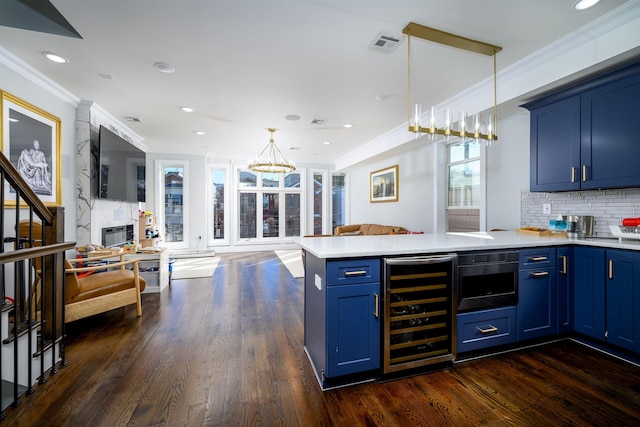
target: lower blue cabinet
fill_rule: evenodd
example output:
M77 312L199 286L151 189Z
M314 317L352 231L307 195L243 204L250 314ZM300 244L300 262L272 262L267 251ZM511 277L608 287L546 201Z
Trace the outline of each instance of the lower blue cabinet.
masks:
M583 247L574 247L574 327L575 331L600 340L605 340L605 305L604 300L605 288L605 250L601 248Z
M380 368L380 312L379 283L327 286L327 369L326 376L331 378Z
M513 343L516 341L516 307L511 306L498 308L457 314L457 352L462 353L468 351L483 349L495 346Z
M558 327L556 266L556 248L542 248L532 250L520 251L520 270L519 274L517 316L518 341L522 341L557 334Z
M607 268L605 302L606 324L606 340L610 343L640 354L640 254L634 251L616 250L606 250Z

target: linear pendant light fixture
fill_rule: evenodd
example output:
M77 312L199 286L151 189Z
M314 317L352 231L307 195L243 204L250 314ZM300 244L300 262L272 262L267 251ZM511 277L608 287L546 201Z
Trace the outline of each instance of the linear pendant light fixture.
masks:
M275 144L273 134L277 129L272 128L267 128L271 135L269 142L267 145L254 160L250 161L248 168L249 169L256 172L279 173L291 172L296 170L295 164L291 159L287 160L279 149Z
M432 136L442 135L447 138L458 137L464 140L472 139L478 142L483 139L489 145L498 139L497 134L497 79L496 54L501 51L501 47L463 37L411 22L402 30L408 37L408 101L409 131L417 134L428 134ZM422 127L422 110L420 104L412 105L411 94L411 37L417 37L425 40L452 47L493 57L494 73L493 77L494 89L494 95L493 115L489 115L484 126L480 122L479 113L473 116L472 126L467 129L467 117L465 112L461 112L457 130L453 130L451 116L448 110L444 113L444 126L438 127L435 107L431 107L428 117L428 126Z

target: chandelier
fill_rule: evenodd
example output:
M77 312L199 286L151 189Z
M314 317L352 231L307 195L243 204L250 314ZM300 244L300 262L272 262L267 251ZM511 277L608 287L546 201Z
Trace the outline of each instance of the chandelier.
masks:
M295 164L291 159L287 160L279 149L275 144L273 137L273 133L277 130L273 128L267 128L271 135L269 142L265 148L260 153L257 157L249 162L248 169L256 172L281 173L291 172L296 170Z
M498 139L497 134L497 89L496 54L503 49L497 46L459 36L411 22L404 28L403 33L408 35L408 99L409 131L415 133L417 137L424 133L431 136L442 135L448 139L452 137L458 137L465 141L472 139L476 142L484 140L488 146ZM432 106L427 113L427 122L423 124L423 112L420 104L412 105L411 94L411 36L433 42L493 57L493 114L488 115L482 124L480 114L475 114L470 118L464 111L460 112L457 129L454 129L452 116L449 110L445 111L440 122L436 119L436 108Z

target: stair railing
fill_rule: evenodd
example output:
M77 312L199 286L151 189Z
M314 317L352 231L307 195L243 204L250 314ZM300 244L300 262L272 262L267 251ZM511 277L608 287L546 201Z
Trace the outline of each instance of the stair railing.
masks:
M64 290L65 286L64 264L65 252L74 248L75 242L64 242L64 207L46 207L4 154L0 152L0 240L0 312L2 316L0 326L0 379L2 383L2 405L0 409L0 419L4 417L4 411L10 405L17 407L23 394L35 392L33 385L37 382L44 383L49 375L55 374L60 366L65 364ZM15 203L11 202L12 207L5 207L7 191L15 195ZM12 228L15 234L7 235ZM11 368L5 369L8 364Z

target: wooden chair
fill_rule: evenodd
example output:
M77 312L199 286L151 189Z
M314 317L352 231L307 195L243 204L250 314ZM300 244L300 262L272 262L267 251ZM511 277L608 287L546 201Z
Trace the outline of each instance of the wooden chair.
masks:
M123 252L115 254L104 255L87 258L71 259L66 259L65 308L65 323L70 322L132 304L136 305L137 316L142 316L141 293L147 284L139 274L138 259L125 260ZM119 261L107 264L103 262L118 256ZM90 272L92 273L81 278L77 273ZM89 262L90 266L83 266ZM133 268L125 268L130 265Z

